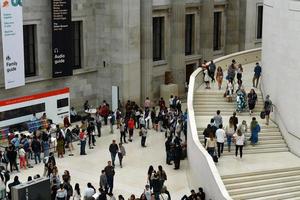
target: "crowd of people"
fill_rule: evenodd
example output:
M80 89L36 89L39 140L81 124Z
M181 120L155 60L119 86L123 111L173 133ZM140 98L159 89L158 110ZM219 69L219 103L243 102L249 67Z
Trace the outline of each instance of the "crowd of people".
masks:
M247 141L250 141L250 144L254 146L258 143L258 135L261 129L256 117L253 117L250 125L250 134L248 134L248 126L246 121L244 119L240 124L235 112L233 114L230 118L227 126L224 126L220 110L218 110L207 126L203 133L204 137L204 145L208 152L213 158L214 162L218 162L218 158L220 158L223 152L225 140L226 137L228 152L231 152L231 144L235 143L235 157L237 157L239 151L239 157L242 158L243 154L243 147L247 145ZM241 64L237 64L235 60L232 61L228 68L226 77L227 83L226 89L224 95L227 98L228 102L233 102L234 94L236 95L236 104L237 106L236 111L239 112L245 111L248 107L250 117L253 113L253 111L257 102L257 95L254 88L258 87L259 80L261 76L262 69L258 62L254 68L253 85L253 87L247 95L242 79L243 75L243 68ZM210 84L217 79L218 89L221 90L224 77L223 71L221 67L216 68L216 65L211 61L208 65L205 60L202 66L204 75L204 81L206 85L206 89L210 89ZM263 111L260 114L261 118L266 118L266 125L269 125L269 117L272 110L272 102L268 94L264 103ZM237 86L237 90L234 92L234 83L236 82ZM236 77L237 81L235 81Z
M187 117L187 111L182 112L182 107L180 99L176 96L171 96L167 104L163 98L160 98L157 106L146 97L144 104L140 108L134 101L127 101L124 107L120 104L118 109L113 112L110 108L109 104L105 101L96 109L96 113L91 113L86 116L80 116L72 106L70 113L71 115L71 122L66 117L62 124L54 127L49 123L46 129L41 127L30 135L17 134L11 133L8 139L8 147L1 154L1 165L3 165L3 170L0 182L0 196L10 198L11 187L20 184L19 177L15 175L14 182L7 185L8 180L7 175L14 171L20 172L20 169L24 170L40 163L44 164L44 171L42 176L36 174L35 178L40 177L47 177L50 179L51 191L51 199L55 200L84 199L88 200L91 199L116 199L113 193L115 170L115 160L118 156L120 167L124 167L122 161L124 156L126 156L125 144L134 140L134 133L139 134L142 147L147 147L148 130L152 129L157 132L164 133L165 138L166 164L171 165L174 163L174 170L180 169L180 161L186 157ZM98 190L91 183L87 183L85 190L81 191L78 182L74 186L74 190L71 181L71 176L68 170L64 170L62 177L56 164L57 160L62 158L66 155L73 156L75 152L73 142L78 140L80 147L80 155L87 155L86 148L92 149L96 148L96 139L101 137L102 128L106 125L110 126L110 133L114 134L118 129L120 141L113 140L108 149L111 157L106 166L101 172ZM148 181L141 195L137 198L132 194L129 200L142 199L148 200L153 199L157 200L162 198L171 199L171 195L164 183L167 179L167 175L160 164L157 171L150 167L148 173ZM91 108L87 100L84 104L83 109L89 111ZM123 195L119 195L118 199L124 199ZM10 172L6 170L10 164ZM32 177L28 177L28 181L32 180ZM46 113L42 116L47 119ZM58 154L55 160L55 152ZM6 188L8 185L8 193Z

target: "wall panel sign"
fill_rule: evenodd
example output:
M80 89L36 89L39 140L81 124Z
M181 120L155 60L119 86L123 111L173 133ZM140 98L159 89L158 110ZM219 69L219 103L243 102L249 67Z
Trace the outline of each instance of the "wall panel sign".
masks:
M4 71L5 85L5 89L13 88L25 85L24 60L24 55L23 32L23 27L22 4L22 0L1 0L1 20L2 32L3 54Z
M71 0L52 0L52 55L53 75L54 79L55 77L72 76L72 40L71 33L72 35L71 22Z

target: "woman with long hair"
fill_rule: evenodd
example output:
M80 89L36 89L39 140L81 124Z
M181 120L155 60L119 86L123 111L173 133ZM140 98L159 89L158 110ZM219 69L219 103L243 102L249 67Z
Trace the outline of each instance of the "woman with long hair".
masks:
M235 158L237 157L238 153L239 150L240 152L240 160L242 157L243 153L243 149L245 137L243 133L240 129L238 129L236 134L234 134L235 144L236 145Z
M228 151L229 153L231 149L231 144L233 135L235 132L235 128L234 124L233 119L230 119L229 121L229 125L226 126L226 130L225 131L227 139Z
M257 94L256 94L254 89L251 89L248 95L248 103L249 111L250 115L251 115L255 107L257 100Z
M64 143L64 138L61 132L59 132L59 135L57 139L57 147L56 147L58 155L58 159L59 157L63 158L64 150L64 145L65 141Z
M223 76L224 76L222 68L219 66L217 69L216 78L219 90L221 89L222 84L223 80Z
M206 144L206 148L209 154L213 157L215 152L216 146L217 146L216 139L215 140L213 132L210 132L209 135L209 139L208 139Z
M81 200L81 196L79 184L77 183L76 182L74 189L73 199L71 200Z

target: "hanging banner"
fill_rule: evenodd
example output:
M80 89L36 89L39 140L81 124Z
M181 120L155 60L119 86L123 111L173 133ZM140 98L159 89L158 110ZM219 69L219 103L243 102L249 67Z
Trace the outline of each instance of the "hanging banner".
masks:
M22 4L22 0L1 0L1 19L2 33L3 53L4 71L5 85L5 89L13 88L25 85L24 61L23 28Z
M58 77L69 76L73 74L72 67L72 40L71 17L71 0L52 0L52 52L53 74L53 78Z

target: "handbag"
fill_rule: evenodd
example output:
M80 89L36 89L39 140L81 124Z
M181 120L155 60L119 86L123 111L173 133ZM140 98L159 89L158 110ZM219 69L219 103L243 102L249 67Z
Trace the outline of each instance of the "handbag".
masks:
M266 114L265 111L262 111L260 114L261 119L265 119Z
M140 130L139 132L139 136L142 136L142 131Z

